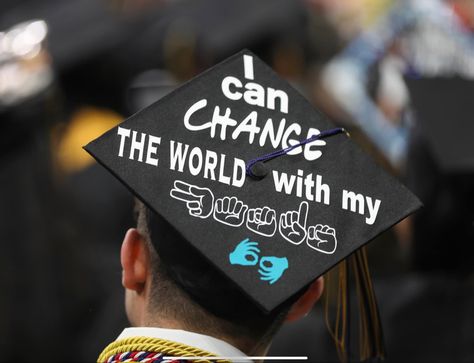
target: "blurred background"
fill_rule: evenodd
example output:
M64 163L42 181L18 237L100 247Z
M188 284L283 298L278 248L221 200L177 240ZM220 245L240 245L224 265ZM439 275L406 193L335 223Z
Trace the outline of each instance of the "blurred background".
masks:
M123 308L119 251L125 229L133 225L132 196L82 150L81 146L197 74L245 47L252 50L337 124L348 128L353 138L387 170L406 184L424 202L424 209L383 234L368 249L383 326L389 362L474 362L474 130L474 0L95 0L1 0L0 5L0 339L1 361L94 361L100 351L128 325ZM325 325L323 308L319 305L304 321L288 325L278 334L270 355L308 355L311 362L337 362L336 350Z

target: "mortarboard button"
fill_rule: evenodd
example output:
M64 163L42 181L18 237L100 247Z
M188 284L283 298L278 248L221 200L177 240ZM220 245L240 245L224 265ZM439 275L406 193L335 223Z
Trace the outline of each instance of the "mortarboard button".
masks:
M259 161L254 164L251 165L247 174L248 175L258 180L260 180L264 178L268 174L268 170L263 162Z
M196 77L87 145L85 149L172 227L258 306L269 313L328 270L382 232L420 207L420 201L400 183L377 165L325 117L251 52L242 51ZM250 170L261 179L257 180L247 176L246 167L251 160L257 161Z

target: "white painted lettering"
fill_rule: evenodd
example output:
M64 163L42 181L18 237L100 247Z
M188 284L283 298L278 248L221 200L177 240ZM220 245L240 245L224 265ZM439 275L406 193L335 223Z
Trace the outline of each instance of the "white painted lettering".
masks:
M211 122L210 121L198 126L190 124L190 120L191 116L197 111L207 106L207 100L205 99L201 99L191 106L186 112L184 118L184 124L187 129L191 131L197 131L205 129L210 127L211 126Z
M177 146L175 148L175 141L171 140L170 141L170 170L176 170L176 164L178 164L178 170L179 172L183 172L184 164L187 154L189 146L188 144L185 144L183 152L183 145L181 142L177 142Z
M230 87L231 85L237 88L242 88L242 84L240 80L235 77L231 76L226 76L223 80L221 84L221 88L224 95L231 100L238 100L242 98L242 93L237 91L231 92Z
M146 163L151 165L158 166L158 160L160 159L152 157L152 156L157 154L157 149L156 145L159 145L161 142L161 137L157 137L152 135L149 135L148 139L148 143L146 159Z
M288 95L282 90L277 90L269 87L267 90L267 108L272 109L270 110L275 110L275 102L278 97L279 100L280 108L280 112L284 113L288 113Z
M311 200L315 199L311 191L311 190L314 185L313 174L312 175L311 173L307 175L304 181L305 187L305 195L306 199Z
M302 197L303 181L303 170L299 169L297 171L297 182L296 191L296 195L301 198Z
M242 132L248 132L249 136L249 144L252 144L254 140L256 133L257 135L260 131L260 127L257 126L257 117L258 115L256 111L252 111L237 127L232 134L232 137L234 140L237 139Z
M375 202L373 202L371 197L366 196L366 200L367 208L369 213L369 217L365 219L366 223L370 225L371 225L375 222L381 203L380 199L375 199Z
M127 129L120 127L119 126L117 132L120 137L120 143L118 156L121 157L123 157L123 153L124 149L125 141L126 138L130 137L130 129Z
M275 191L280 192L284 191L286 194L290 195L292 192L296 177L295 175L291 175L289 179L288 178L288 174L283 172L279 174L279 172L275 170L272 171L275 190Z
M246 178L246 165L245 161L237 158L234 158L233 178L232 185L239 188L243 186ZM239 174L239 169L240 171L240 177Z
M301 126L296 123L292 123L286 130L283 136L283 138L282 142L283 148L288 148L286 147L292 146L299 143L299 141L293 139L289 140L291 133L295 133L298 137L301 133ZM292 155L296 155L302 152L302 146L299 146L287 153L287 154Z
M210 177L211 180L216 180L215 174L215 170L217 166L218 160L217 153L214 152L209 150L206 150L206 154L204 166L204 178L208 179Z
M144 147L145 147L146 134L145 133L141 133L141 137L138 141L137 138L137 132L133 130L132 134L132 138L130 150L129 159L134 160L135 152L136 151L138 151L138 161L142 162L143 160Z
M225 161L226 156L223 154L221 154L221 159L219 171L219 182L223 183L224 184L230 185L230 177L225 175L224 173Z
M321 174L316 176L315 191L315 201L319 203L323 200L322 195L324 192L324 204L329 205L330 203L330 189L328 184L326 184L322 183L322 178Z
M364 213L364 196L361 194L356 194L352 191L348 191L344 189L342 195L342 208L346 210L349 208L351 212L358 212L358 213L363 215ZM349 207L349 203L350 201L350 205Z
M200 172L202 168L203 158L202 152L200 148L198 147L194 147L191 151L189 155L189 169L191 174L195 176L197 176ZM195 166L194 164L194 160L197 160L197 165Z
M321 150L314 148L318 148L327 144L324 140L315 140L315 141L308 143L304 146L304 156L306 160L311 161L315 160L322 156L322 154ZM314 128L310 128L307 134L307 138L320 134L319 130Z
M256 105L261 107L265 107L265 92L264 88L260 85L256 83L252 82L248 82L245 86L246 90L244 93L244 99L248 104L252 105Z
M277 135L275 135L274 127L273 126L273 122L271 118L269 118L266 123L264 127L260 136L259 143L260 146L264 146L269 138L272 145L275 149L278 148L281 142L285 128L286 124L285 118L281 119L278 130Z
M254 78L253 59L253 57L249 55L243 55L244 67L244 75L246 79L248 79L253 80Z
M224 115L220 115L220 107L216 105L213 115L212 119L211 136L213 138L215 137L216 127L217 125L221 125L220 139L224 141L226 138L226 131L228 126L233 127L237 125L237 121L231 118L230 119L231 109L227 107Z

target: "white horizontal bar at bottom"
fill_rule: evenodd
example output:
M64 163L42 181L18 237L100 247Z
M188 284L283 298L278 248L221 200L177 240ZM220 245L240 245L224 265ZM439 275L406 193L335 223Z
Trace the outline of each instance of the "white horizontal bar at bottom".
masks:
M252 356L220 357L212 356L208 357L204 356L189 357L178 357L164 356L163 359L170 360L174 359L189 360L200 360L198 359L205 360L229 360L233 361L233 360L237 361L252 360L308 360L308 356Z

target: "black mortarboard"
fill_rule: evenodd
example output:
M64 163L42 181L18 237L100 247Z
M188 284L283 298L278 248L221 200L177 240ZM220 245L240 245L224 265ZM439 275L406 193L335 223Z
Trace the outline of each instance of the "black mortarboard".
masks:
M412 107L414 111L417 124L427 142L429 149L443 172L472 172L474 168L474 148L472 142L472 138L474 134L474 123L471 116L474 111L473 97L474 93L474 81L455 77L435 77L431 78L407 79L411 100Z
M250 52L242 51L193 79L147 108L137 113L86 146L86 150L128 187L131 191L177 230L183 237L250 297L253 302L266 311L271 311L347 256L419 207L419 200L400 183L381 169L354 144L346 134L342 133L286 82ZM326 137L287 152L275 152L320 133ZM253 176L246 176L246 165L252 160L261 160L248 170ZM266 158L259 158L270 153L274 153Z

